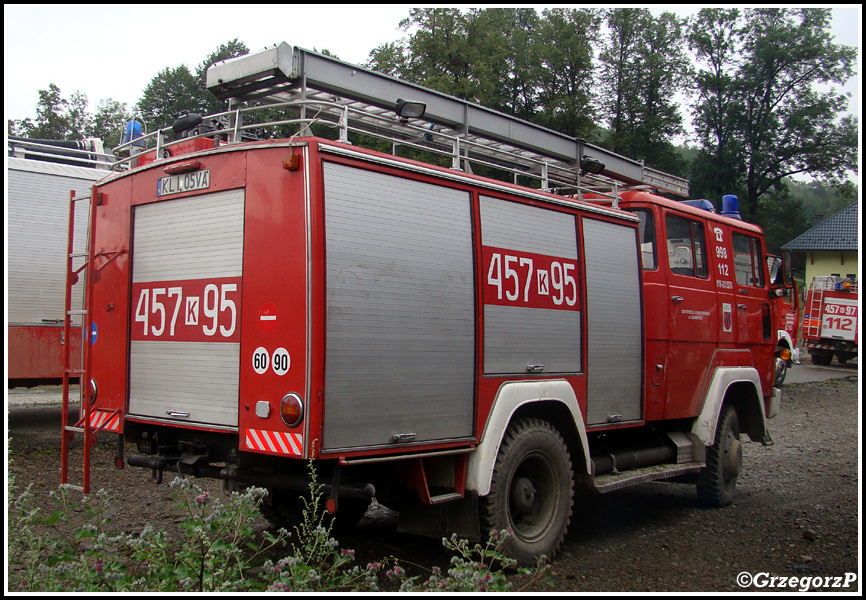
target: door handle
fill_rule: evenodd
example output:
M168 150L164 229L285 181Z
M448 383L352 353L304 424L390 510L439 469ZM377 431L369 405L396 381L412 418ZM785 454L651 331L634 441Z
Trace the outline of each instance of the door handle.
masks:
M684 299L684 297L680 296L672 296L671 299L674 302L682 302Z

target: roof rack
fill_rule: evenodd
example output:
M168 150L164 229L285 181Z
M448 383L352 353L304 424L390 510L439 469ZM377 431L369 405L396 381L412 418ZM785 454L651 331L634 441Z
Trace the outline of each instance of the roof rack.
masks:
M472 165L484 165L513 174L514 180L525 175L537 181L541 190L572 194L595 193L616 200L617 193L625 189L651 189L686 197L688 193L688 180L648 168L644 164L589 143L467 101L304 49L283 43L259 52L215 63L207 70L207 86L219 99L229 101L229 110L207 118L211 123L222 122L222 136L228 144L245 141L250 132L267 126L298 125L298 135L311 135L310 128L314 123L325 123L337 128L339 141L349 142L349 131L389 140L395 153L397 147L406 146L450 156L451 168L472 172ZM256 124L254 112L274 108L294 109L298 117ZM408 118L397 116L397 101L420 102L427 106L422 116ZM156 140L156 156L160 156L165 129L144 136ZM243 106L252 102L259 106Z
M103 142L97 138L89 138L82 140L59 140L37 139L10 136L7 140L7 156L61 164L73 166L109 170L115 162L115 157L104 152Z

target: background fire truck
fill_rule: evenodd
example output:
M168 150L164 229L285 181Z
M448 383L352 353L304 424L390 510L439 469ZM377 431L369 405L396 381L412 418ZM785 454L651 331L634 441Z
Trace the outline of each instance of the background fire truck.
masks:
M820 365L829 365L834 356L841 364L857 357L859 344L858 328L859 287L857 282L846 278L827 276L814 278L807 293L804 310L802 334L804 347L808 350L813 363Z
M741 433L764 444L772 443L766 421L779 410L780 392L774 386L776 292L790 285L789 264L770 282L762 233L758 227L661 197L654 190L686 196L688 183L606 150L494 111L283 43L263 52L218 63L208 70L208 89L230 103L228 112L208 118L192 115L135 141L147 149L120 163L128 167L94 186L91 202L85 318L99 338L85 345L82 421L65 427L62 481L68 480L68 438L107 430L119 434L117 466L123 466L123 439L138 446L126 463L152 470L223 479L230 486L259 485L270 489L265 512L276 521L297 518L300 494L309 488L307 461L314 460L328 496L326 506L345 525L360 519L373 497L400 512L402 530L433 535L454 532L474 539L508 526L514 533L505 550L524 564L557 551L571 522L576 486L604 493L660 478L692 482L703 502L717 506L731 503L742 464ZM371 137L386 141L390 154L360 148ZM474 169L535 184L531 187L472 174ZM290 124L294 132L269 140L263 131ZM331 140L311 134L313 129L332 129ZM88 491L88 454L82 490Z
M69 190L87 194L92 184L108 174L108 157L102 153L102 142L96 139L68 141L10 138L8 142L7 171L7 294L8 316L7 363L9 380L18 383L36 383L50 379L59 380L63 377L62 347L66 342L63 330L63 308L65 288L64 257L67 245L68 205ZM78 232L77 246L83 247L85 242L87 210L80 210L77 216ZM77 315L69 342L78 361L81 341ZM81 303L81 289L76 291L76 305Z

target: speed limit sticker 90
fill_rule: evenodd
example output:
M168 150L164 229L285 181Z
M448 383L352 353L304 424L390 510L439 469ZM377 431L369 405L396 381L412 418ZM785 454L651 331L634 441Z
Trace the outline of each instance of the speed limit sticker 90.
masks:
M281 376L286 374L289 370L291 363L290 356L287 350L281 347L276 349L271 354L265 347L258 347L254 352L252 358L252 365L255 372L260 375L265 374L270 367L275 374Z

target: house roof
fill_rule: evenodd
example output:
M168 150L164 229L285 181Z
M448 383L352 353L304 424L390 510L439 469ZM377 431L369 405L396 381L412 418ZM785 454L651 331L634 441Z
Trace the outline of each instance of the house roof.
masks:
M849 206L836 214L822 221L812 228L781 247L786 250L798 251L831 250L858 250L858 201Z

